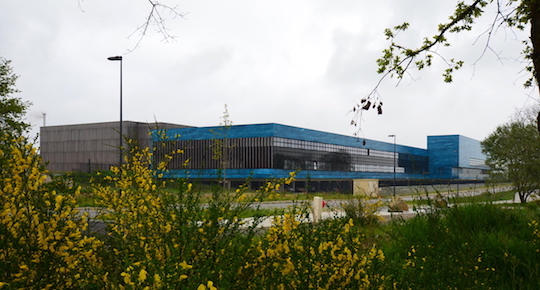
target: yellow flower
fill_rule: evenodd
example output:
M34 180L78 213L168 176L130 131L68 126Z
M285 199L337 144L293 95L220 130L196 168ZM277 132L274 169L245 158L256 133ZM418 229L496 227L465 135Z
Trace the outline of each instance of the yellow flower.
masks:
M201 284L198 286L197 290L207 290L205 289L212 290L217 290L217 289L214 285L213 287L213 282L208 280L207 285Z
M184 270L193 268L194 267L188 264L184 261L179 264L181 266L182 270Z
M125 277L123 279L125 284L128 285L132 283L131 280L131 275L127 273L123 272L122 271L121 276Z
M155 274L154 277L155 284L159 286L161 285L161 278L159 274Z
M139 277L138 279L140 282L144 282L146 280L147 276L147 271L144 269L143 269L139 272Z
M208 289L213 290L217 290L217 288L213 286L213 282L212 281L208 281L207 286Z

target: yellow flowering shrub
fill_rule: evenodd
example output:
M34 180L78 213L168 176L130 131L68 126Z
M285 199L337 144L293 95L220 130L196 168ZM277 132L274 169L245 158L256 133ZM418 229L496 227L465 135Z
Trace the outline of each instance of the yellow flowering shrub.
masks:
M165 184L156 178L156 171L151 168L152 154L148 148L141 150L135 145L126 157L121 167L111 167L112 176L107 176L105 180L111 181L113 185L105 185L95 184L95 193L100 199L98 203L107 208L111 219L109 223L107 245L111 250L105 258L108 275L105 280L109 288L135 288L140 289L147 287L154 289L162 287L166 283L174 285L171 281L180 283L188 278L187 274L191 266L175 254L179 246L178 241L170 234L175 229L175 215L168 210L165 202L167 193L161 190ZM157 168L162 171L165 167L166 161L157 164Z
M294 181L295 171L289 177L265 182L255 195L247 193L247 183L230 192L218 185L210 193L197 191L197 187L184 180L174 181L178 188L163 188L166 184L160 177L171 157L164 154L155 159L151 150L132 147L121 167L113 167L103 184L94 184L94 191L107 211L106 221L96 221L107 225L104 234L91 232L86 215L77 212L75 198L79 193L78 187L67 190L52 183L44 184L46 172L35 148L25 138L14 138L5 132L0 132L0 289L314 289L379 289L383 288L410 289L444 289L465 288L538 289L540 229L537 209L528 215L525 210L514 210L486 205L474 205L430 212L412 219L395 221L386 229L387 239L374 235L364 238L361 231L369 234L369 230L358 226L373 223L378 205L361 196L350 207L346 219L324 220L316 224L309 222L310 208L294 208L287 214L276 218L270 229L257 228L263 217L241 219L243 211L256 208L262 198L277 197L282 186ZM384 246L385 254L375 245L375 241Z
M303 211L293 213L276 218L273 226L269 228L263 239L253 246L252 256L240 270L240 274L246 276L243 280L248 288L289 289L364 289L368 287L382 287L385 277L379 274L374 270L378 264L384 262L384 254L374 246L368 246L362 243L361 235L356 229L352 220L328 220L315 224L302 222Z
M296 175L298 171L289 172L289 176L284 178L275 178L267 181L263 183L257 191L257 194L269 200L276 200L281 196L279 192L283 185L289 185L296 179Z
M330 288L380 286L386 278L374 271L374 266L384 261L384 254L375 247L365 245L352 220L325 221L319 224L306 223L302 218L308 215L308 208L277 218L274 225L261 237L257 226L263 217L255 217L244 221L237 216L264 197L274 196L283 184L289 184L294 180L296 172L292 172L289 177L265 182L255 195L246 195L246 184L229 193L222 186L205 195L204 203L200 192L194 192L191 183L179 181L180 187L176 194L163 189L163 184L151 166L153 160L151 151L134 148L129 154L129 159L119 168L113 168L112 185L95 187L103 205L110 209L109 237L107 244L113 255L104 259L108 274L107 287L114 288L153 289L159 287L201 289L232 288L284 288ZM162 172L167 169L164 163L154 165ZM159 160L171 160L166 156L160 156Z
M307 208L276 219L274 226L265 232L257 226L264 217L240 219L242 212L256 206L258 201L279 191L281 186L294 180L294 171L289 177L265 182L255 195L246 194L247 184L227 193L222 187L209 194L194 191L194 186L186 181L175 181L179 188L171 191L160 178L160 173L165 172L169 156L160 156L156 165L152 150L132 147L121 166L111 168L112 175L106 176L103 183L94 185L94 192L107 213L106 228L103 235L88 237L88 218L76 210L75 197L80 189L61 194L44 185L44 169L34 147L23 139L11 140L5 138L0 141L0 199L2 205L0 219L0 288L87 289L178 289L299 288L361 288L367 286L379 286L385 278L374 272L374 266L384 260L384 254L375 248L364 244L352 221L326 221L315 225L301 220L309 212Z
M112 168L113 175L107 178L110 184L95 185L95 192L101 199L100 203L109 210L108 216L111 220L108 224L109 236L106 241L111 252L104 258L107 271L107 286L113 288L181 288L194 289L202 285L209 289L230 285L235 278L237 270L243 264L243 257L257 233L256 227L259 219L254 218L250 224L246 224L238 217L242 211L246 210L257 196L249 196L245 195L246 185L230 193L221 188L204 195L196 191L190 182L179 180L175 182L180 187L175 190L165 189L166 183L160 180L160 173L165 172L167 161L173 159L168 155L162 155L156 159L150 149L140 149L134 146L122 166ZM154 160L162 160L155 167L157 171L152 169Z
M101 263L96 254L101 243L94 238L85 236L85 231L88 225L86 216L80 215L76 209L75 196L65 196L44 188L45 170L35 147L22 137L14 138L2 130L0 134L0 205L0 285L15 289L16 288L68 289L99 286Z

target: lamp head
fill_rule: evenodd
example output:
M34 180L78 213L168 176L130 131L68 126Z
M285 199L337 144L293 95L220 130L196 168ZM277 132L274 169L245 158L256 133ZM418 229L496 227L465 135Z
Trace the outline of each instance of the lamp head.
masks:
M120 60L120 61L122 60L122 56L111 56L113 57L108 57L108 60L112 61L116 61Z

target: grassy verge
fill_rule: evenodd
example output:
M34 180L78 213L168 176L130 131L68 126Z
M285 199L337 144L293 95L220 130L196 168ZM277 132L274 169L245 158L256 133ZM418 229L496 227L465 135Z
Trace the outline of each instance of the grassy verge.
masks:
M303 201L312 200L314 196L321 196L324 200L339 199L349 199L353 196L351 194L347 194L331 192L302 193L277 192L271 195L261 197L257 201L263 202L280 201ZM99 207L99 199L93 192L91 188L86 188L85 186L83 193L76 197L78 207ZM210 201L212 198L212 192L210 189L207 191L198 191L197 194L200 198L200 202L204 203ZM246 200L256 196L260 196L260 194L255 191L246 191L244 192ZM173 194L179 191L175 189L167 188L162 190L168 194ZM234 196L236 193L224 192L221 194L225 195Z
M538 255L538 223L534 222L539 218L538 210L510 210L490 204L475 203L421 214L411 219L394 222L385 228L386 236L379 244L386 255L385 271L400 289L536 289L540 286L537 277L540 273L540 268L537 264Z
M448 202L453 204L466 203L480 203L500 201L507 200L513 200L515 193L515 191L505 191L503 192L492 193L486 192L478 195L472 196L462 196L452 195L448 196ZM414 205L428 205L432 203L432 199L436 197L430 197L430 200L424 196L419 195L418 198L412 201L407 201L407 203Z
M450 197L450 202L453 203L457 203L480 202L490 202L506 200L511 200L513 199L515 195L515 191L506 191L502 192L492 193L487 192L474 196L454 196Z

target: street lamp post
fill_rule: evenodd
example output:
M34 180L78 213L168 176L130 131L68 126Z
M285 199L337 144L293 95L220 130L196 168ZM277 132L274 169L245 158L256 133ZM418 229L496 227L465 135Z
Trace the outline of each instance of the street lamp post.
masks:
M122 94L123 90L122 89L122 56L111 56L113 57L108 57L108 60L113 61L120 61L120 110L119 131L119 135L120 133L119 142L119 166L121 166L123 162L123 153L122 155L123 149L123 113L122 107L123 109L122 98Z
M396 194L396 156L396 135L392 134L393 135L388 135L388 137L393 137L394 141L393 160L393 196L395 200Z
M456 155L456 182L457 192L457 196L459 196L459 192L460 174L460 165L459 150L457 150L455 151Z

